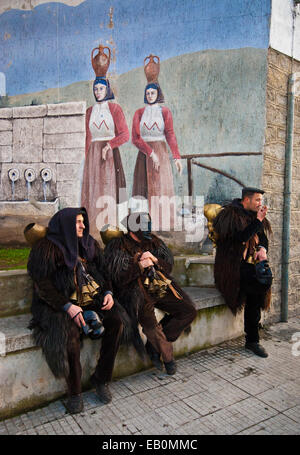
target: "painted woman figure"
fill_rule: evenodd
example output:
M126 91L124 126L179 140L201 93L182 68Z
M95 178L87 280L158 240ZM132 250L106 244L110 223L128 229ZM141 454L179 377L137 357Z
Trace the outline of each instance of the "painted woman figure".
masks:
M166 225L162 223L162 216L158 216L157 207L151 198L154 196L166 196L170 198L174 197L174 188L172 170L166 143L169 145L175 164L177 171L181 174L182 170L182 166L176 138L173 127L173 121L171 111L166 107L161 105L164 101L163 95L158 82L153 83L148 83L145 89L144 100L146 107L137 110L134 115L132 130L132 142L139 150L135 167L132 196L134 197L141 196L148 199L149 209L156 230L169 230L162 228ZM170 220L166 220L172 229L174 222L174 211L171 210Z
M86 112L86 152L81 197L81 205L86 207L88 214L89 212L91 234L99 237L99 231L105 223L117 224L117 204L121 204L119 189L127 187L120 154L118 147L125 143L129 140L129 132L123 112L119 104L108 102L115 97L110 87L109 80L105 77L96 77L93 86L94 95L97 102L94 106L89 107ZM113 203L105 205L99 198L104 196L112 198ZM106 218L107 210L109 210L109 219Z

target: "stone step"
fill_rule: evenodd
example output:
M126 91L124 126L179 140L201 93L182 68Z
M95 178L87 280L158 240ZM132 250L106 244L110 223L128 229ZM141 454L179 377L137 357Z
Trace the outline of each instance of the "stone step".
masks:
M62 396L66 393L65 381L54 378L42 354L41 349L35 346L30 330L27 328L31 315L26 314L1 318L0 321L0 415L0 419L9 417L36 407L44 405L50 401ZM193 287L184 289L196 303L197 315L191 326L191 330L183 332L174 345L174 352L176 357L218 344L224 341L238 337L243 333L242 313L234 317L216 289ZM133 348L122 345L118 351L114 371L114 379L130 375L151 367L150 362L143 364ZM95 368L99 352L101 340L95 340L85 339L81 353L81 361L83 369L82 385L84 389L89 388L89 378ZM161 317L162 313L157 311L157 317Z
M0 319L0 334L2 334L2 341L4 335L5 341L5 347L2 343L2 350L7 354L28 349L34 348L35 346L33 339L31 335L31 331L27 328L32 317L31 313L25 313L27 314L16 315L3 318ZM222 299L219 293L216 289L193 287L195 288L183 288L195 303L197 310L202 310L208 308L216 307L220 305L222 301ZM157 311L157 315L161 312Z
M190 286L203 287L214 287L214 275L213 271L214 263L214 255L187 255L183 256L174 256L174 265L173 269L172 274L177 281L181 286L185 286L192 287Z
M0 318L28 313L30 310L32 295L32 282L28 275L26 270L13 270L9 271L0 271L0 289L1 293L0 308ZM214 287L213 269L214 259L213 255L199 256L195 255L191 256L186 255L184 256L175 256L174 260L173 275L180 286Z
M0 304L0 320L4 317L26 313L30 311L32 296L32 282L27 273L27 270L11 270L9 271L0 271L0 291L1 295Z

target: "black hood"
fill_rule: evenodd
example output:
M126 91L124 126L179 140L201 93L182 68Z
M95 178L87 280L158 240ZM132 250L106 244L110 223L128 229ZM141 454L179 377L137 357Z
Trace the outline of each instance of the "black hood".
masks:
M89 235L89 222L87 213L85 208L65 208L57 212L50 220L48 226L48 231L46 237L56 245L57 245L62 252L67 266L69 269L73 269L77 263L79 252L80 256L88 260L92 260L95 252L95 241L93 237ZM76 217L78 214L83 214L85 227L82 239L77 237L76 228Z

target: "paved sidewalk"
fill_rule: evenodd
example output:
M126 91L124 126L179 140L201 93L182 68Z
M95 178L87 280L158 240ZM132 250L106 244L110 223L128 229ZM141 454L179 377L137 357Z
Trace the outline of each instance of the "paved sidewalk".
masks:
M178 360L178 371L175 376L168 376L151 370L116 381L111 386L114 400L108 405L103 405L97 399L93 391L84 392L85 411L80 414L74 415L67 415L61 399L43 408L0 422L0 435L70 435L74 434L103 435L253 435L261 434L270 435L300 435L300 318L293 318L287 323L275 324L263 331L262 343L269 353L268 359L260 358L245 350L243 337L185 357Z

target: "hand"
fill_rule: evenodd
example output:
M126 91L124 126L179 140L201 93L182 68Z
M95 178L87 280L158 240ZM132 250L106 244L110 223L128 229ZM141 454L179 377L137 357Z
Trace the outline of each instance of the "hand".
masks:
M150 267L154 265L154 264L150 258L145 258L147 259L140 260L139 263L140 268L143 270L148 267Z
M159 158L158 157L153 150L150 156L151 160L152 158L154 168L157 172L158 171L160 166L159 162Z
M145 252L141 255L140 260L142 260L150 258L155 265L158 261L158 260L151 252L147 251Z
M263 247L261 247L255 254L254 259L260 262L266 260L267 260L267 256L266 249Z
M180 176L182 173L182 164L180 159L176 159L175 161L175 165L177 170Z
M104 148L103 146L102 153L102 159L105 161L106 160L106 156L108 151L112 150L112 149L110 145L111 144L107 144Z
M86 324L82 315L82 310L79 306L72 304L67 311L68 314L78 327L81 328L82 324L84 327Z
M263 207L260 207L257 213L257 219L258 219L262 222L265 217L267 213L267 207L265 206L261 206Z
M110 310L114 304L114 300L111 294L106 294L103 301L103 306L100 308L103 310Z

